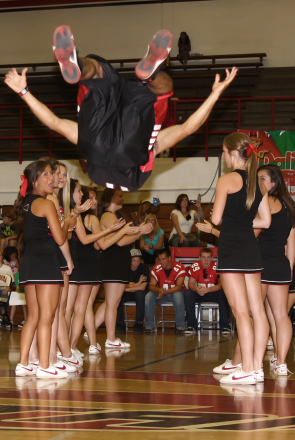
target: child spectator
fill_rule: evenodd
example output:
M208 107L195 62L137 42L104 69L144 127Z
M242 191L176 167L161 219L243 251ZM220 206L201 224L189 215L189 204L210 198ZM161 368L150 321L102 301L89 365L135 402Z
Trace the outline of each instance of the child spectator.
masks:
M181 32L180 35L180 37L178 41L178 46L179 52L177 56L181 63L186 65L187 63L188 58L190 54L191 49L191 45L189 37L186 32Z

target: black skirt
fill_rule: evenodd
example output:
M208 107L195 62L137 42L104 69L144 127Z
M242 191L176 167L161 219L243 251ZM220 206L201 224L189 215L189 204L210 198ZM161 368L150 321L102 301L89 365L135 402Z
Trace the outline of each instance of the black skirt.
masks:
M22 258L19 271L20 273L20 285L49 285L47 284L57 285L55 284L61 285L64 283L57 250L56 251L44 250L37 250L34 253L26 252Z
M130 245L120 247L116 243L105 250L101 251L101 265L102 283L116 283L129 284L129 277L131 262Z

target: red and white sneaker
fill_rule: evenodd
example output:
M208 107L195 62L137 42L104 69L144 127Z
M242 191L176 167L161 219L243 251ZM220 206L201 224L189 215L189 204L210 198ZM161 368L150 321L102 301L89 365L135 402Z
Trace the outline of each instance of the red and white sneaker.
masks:
M264 373L263 369L259 369L261 370L256 371L256 381L257 383L262 382L264 382Z
M287 375L292 374L291 371L288 370L287 365L288 364L283 364L276 366L276 368L274 369L274 373L279 376L289 376Z
M113 341L106 340L105 344L105 348L115 349L120 348L130 348L130 344L126 342L122 342L118 337L116 340L112 342Z
M100 354L101 348L99 349L97 346L91 345L89 347L89 354Z
M53 38L53 51L54 55L60 66L61 72L63 77L66 82L70 84L74 84L80 81L81 75L81 71L78 64L77 53L73 35L71 30L67 25L62 25L57 27L54 33Z
M55 369L57 369L61 371L66 371L68 373L74 373L76 371L77 367L70 365L60 360L58 360L58 362L53 365Z
M274 345L272 339L268 339L267 345L266 348L267 351L273 351L274 349Z
M155 73L157 69L168 56L170 51L172 47L172 43L173 39L172 35L169 31L165 30L161 30L157 32L149 43L147 53L143 59L138 63L135 69L135 74L140 80L145 81L151 77Z
M45 369L44 369L39 366L37 367L36 376L37 379L48 379L53 378L55 379L64 378L68 377L68 373L65 371L60 370L55 368L53 365L49 365L49 367Z
M270 367L273 368L271 369L276 368L277 363L277 359L274 355L274 353L271 357L270 362Z
M233 365L231 362L231 360L227 359L224 363L219 366L214 368L213 371L214 373L219 374L227 375L236 371L236 369L241 367L242 365L243 364Z
M72 354L76 355L75 356L80 358L81 359L85 358L84 357L84 353L80 352L77 348L75 349L71 349Z
M31 364L29 362L27 366L25 366L20 363L18 363L15 370L15 375L18 376L22 377L27 376L34 375L36 374L35 370Z
M232 373L228 375L221 378L220 383L225 384L245 384L249 385L252 384L256 384L256 375L255 371L250 372L252 373L247 373L243 372L242 368L238 368L237 370Z
M78 358L74 355L73 355L69 358L64 357L58 358L63 362L74 367L78 368L83 366L83 359L79 358Z

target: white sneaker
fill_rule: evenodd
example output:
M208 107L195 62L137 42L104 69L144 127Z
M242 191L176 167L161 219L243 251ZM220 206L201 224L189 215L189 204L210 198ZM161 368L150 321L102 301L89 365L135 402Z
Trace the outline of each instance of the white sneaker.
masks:
M270 362L270 367L272 368L276 368L277 364L276 366L277 362L277 359L274 355L274 353L271 357Z
M37 379L49 379L56 378L54 379L60 378L64 378L68 377L68 373L66 371L62 371L58 369L57 369L52 365L48 365L50 366L46 369L44 369L39 366L38 365L36 375Z
M287 365L288 364L283 364L276 366L276 368L274 369L274 373L279 376L287 376L291 373L292 375L291 371L288 370Z
M259 382L264 382L264 373L263 369L259 369L261 370L256 371L256 380L257 384Z
M56 352L57 358L61 359L59 358L62 358L62 353L59 351Z
M89 354L100 354L100 351L98 347L93 345L90 345L89 348Z
M15 375L17 376L21 376L21 377L25 376L36 375L35 370L31 364L29 362L27 366L25 366L20 363L18 363L15 370Z
M79 358L78 358L74 355L73 355L69 358L61 357L60 360L65 363L71 366L78 368L83 366L83 359Z
M34 368L35 372L37 371L37 367L39 366L39 360L35 360L37 361L30 361L31 366Z
M270 339L268 339L267 346L266 345L266 350L271 351L273 351L274 347L273 341Z
M250 372L252 373L247 373L243 372L242 368L240 367L230 374L221 378L220 383L227 384L245 384L249 385L252 384L256 384L256 375L255 371Z
M89 338L87 332L85 332L83 336L84 341L89 345L90 345Z
M227 359L224 363L219 366L214 368L213 371L214 373L219 374L227 375L234 372L236 369L241 367L242 365L243 364L233 365L231 362L231 360Z
M84 353L80 352L77 348L75 349L71 349L72 354L73 354L77 357L81 358L82 360L84 357Z
M52 366L55 366L53 367L61 371L67 371L65 372L71 373L75 372L77 368L74 366L68 364L60 360Z
M112 342L113 341L106 340L105 344L105 348L114 348L112 349L121 348L129 348L130 346L130 344L126 342L122 342L118 337L116 340Z

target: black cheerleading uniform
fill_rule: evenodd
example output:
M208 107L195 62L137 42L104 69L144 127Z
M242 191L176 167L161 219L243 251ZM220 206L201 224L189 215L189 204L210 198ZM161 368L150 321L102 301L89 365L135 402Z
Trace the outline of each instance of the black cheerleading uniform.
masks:
M92 58L100 63L103 69L103 78L97 78L81 81L78 94L78 153L87 160L86 167L90 179L99 185L123 191L134 191L141 187L151 174L154 163L153 147L166 115L168 104L168 99L174 94L156 95L149 90L147 86L140 81L128 79L120 76L116 70L104 59L95 55L88 55L87 58Z
M253 221L257 212L260 203L262 199L262 195L259 186L257 176L256 179L256 192L254 202L248 211L246 207L247 190L246 179L246 171L242 170L235 170L232 172L236 172L243 178L243 185L241 189L235 193L228 194L222 220L219 240L217 273L255 273L263 272L263 262L259 245L253 231Z
M78 260L80 277L79 284L86 285L96 285L101 283L101 274L100 253L94 248L93 243L83 245L78 239L77 244ZM87 235L93 234L86 227L83 222L84 229Z
M26 196L24 203L25 217L25 221L23 225L23 233L26 244L24 254L21 260L19 272L19 281L20 285L34 285L63 284L63 280L58 253L57 245L50 231L46 218L35 216L31 211L31 206L34 201L42 196L35 194L30 194Z
M293 266L293 275L292 282L289 288L289 293L292 294L290 293L295 293L295 266Z
M114 244L106 249L101 251L101 274L103 283L116 283L129 284L129 278L131 262L130 245L120 246Z
M264 272L261 281L264 284L283 285L287 284L288 285L292 283L290 263L285 254L285 248L292 226L291 222L288 217L287 208L282 198L278 197L282 207L280 211L272 215L272 219L270 227L267 229L262 230L258 237L258 243L260 244L264 266Z
M60 267L62 271L64 271L68 270L68 267L67 262L59 246L57 244L58 250L58 255L60 263ZM62 207L60 207L60 215L59 219L62 220L65 218L64 213L64 211Z
M71 255L72 260L74 265L74 268L72 272L69 276L69 284L75 284L75 285L79 284L80 278L80 274L78 256L78 252L77 248L78 238L75 231L72 231L72 236L69 240L69 247Z

